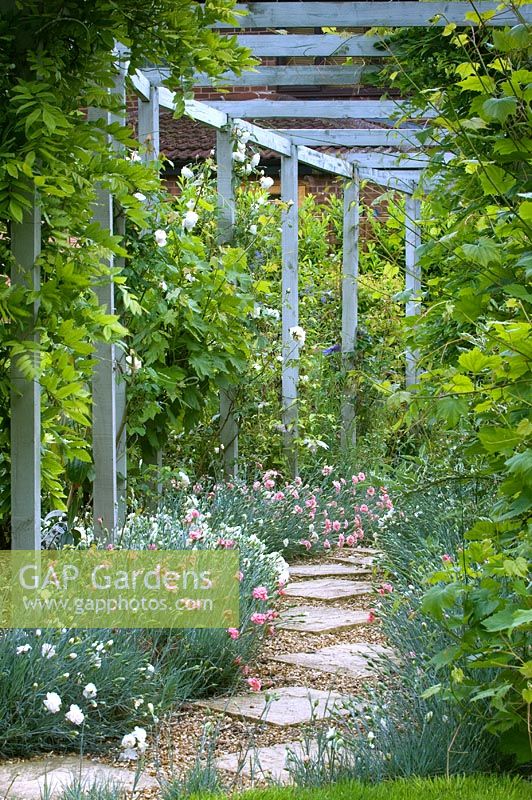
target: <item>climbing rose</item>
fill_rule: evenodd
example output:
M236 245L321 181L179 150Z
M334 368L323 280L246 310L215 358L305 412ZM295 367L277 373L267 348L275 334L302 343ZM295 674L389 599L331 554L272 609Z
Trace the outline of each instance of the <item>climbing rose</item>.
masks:
M272 178L268 176L263 176L260 180L260 187L264 190L268 190L273 186L274 182L273 178Z
M306 332L301 326L297 325L289 328L289 333L292 339L302 346L305 342L306 336Z
M182 221L183 228L188 231L192 230L195 226L199 219L199 215L194 211L188 210L185 215Z
M155 231L154 236L156 243L159 247L164 247L167 243L167 234L163 229L159 229Z

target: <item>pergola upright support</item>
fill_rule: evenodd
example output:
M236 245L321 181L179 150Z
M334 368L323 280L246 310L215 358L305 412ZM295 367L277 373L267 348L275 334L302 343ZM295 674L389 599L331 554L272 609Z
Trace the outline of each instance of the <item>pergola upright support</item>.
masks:
M123 377L125 373L126 366L125 353L121 348L115 348L116 361L115 366L116 420L116 475L117 507L117 526L123 527L126 519L127 508L127 384ZM126 106L124 50L120 49L118 66L119 70L112 93L120 98L121 106L121 111L111 116L111 120L125 126ZM126 220L123 211L115 201L113 207L113 229L115 234L124 237ZM125 265L125 260L122 256L114 259L114 265L117 270L122 270ZM122 148L115 143L115 150L125 155ZM121 305L116 311L122 311Z
M143 154L143 159L147 162L158 159L160 148L159 96L159 90L157 86L150 86L149 100L139 97L138 100L138 141L147 148Z
M287 207L282 214L282 360L282 420L285 452L292 475L297 475L297 454L295 443L298 431L298 390L299 368L299 343L290 331L299 324L298 303L298 155L297 146L291 145L291 156L281 156L281 200Z
M41 389L37 372L39 368L39 337L36 327L38 301L34 300L30 309L31 317L19 337L21 341L31 343L32 348L12 357L11 368L11 532L12 550L41 550ZM40 288L40 271L37 261L41 248L41 216L36 197L33 192L31 208L25 212L21 223L13 222L11 226L11 248L15 262L11 275L11 283L38 292ZM21 360L29 357L34 374L30 375L22 367Z
M94 532L98 539L113 542L116 534L118 523L117 444L117 373L116 350L114 343L98 342L95 352L92 385L93 406L92 415L93 459L94 465L93 500ZM93 208L93 218L103 229L113 233L114 226L113 199L110 192L97 185L95 202ZM105 307L106 313L115 314L115 299L114 284L111 277L105 276L94 288L99 304ZM110 122L110 114L91 107L88 111L88 119L95 121L103 117ZM102 263L105 269L112 270L114 262L112 257Z
M148 98L138 97L138 126L137 137L139 141L145 148L141 156L142 160L146 163L150 163L158 159L160 150L160 143L159 90L157 86L150 85ZM162 494L162 485L160 477L163 461L163 452L161 448L154 448L147 441L142 454L144 463L151 466L155 467L158 477L154 487L157 494Z
M217 160L218 225L218 241L220 245L229 244L232 240L234 235L235 215L235 201L233 177L233 162L232 158L233 146L230 130L217 130L216 156ZM223 448L223 457L224 473L226 477L236 477L238 473L238 425L235 413L236 387L228 387L221 390L220 395L220 441Z
M353 180L348 183L344 190L342 304L342 340L341 344L343 367L346 378L341 409L341 444L344 449L356 443L355 400L352 388L353 380L348 373L353 369L356 346L358 318L358 283L359 249L359 182L358 171L355 167L353 174Z
M421 231L420 227L421 209L421 202L412 195L406 195L405 202L405 266L406 270L405 289L413 294L406 304L406 316L410 317L419 314L420 310L421 272L417 256L417 249L421 243ZM409 386L417 382L417 366L418 356L417 352L406 349L406 385Z

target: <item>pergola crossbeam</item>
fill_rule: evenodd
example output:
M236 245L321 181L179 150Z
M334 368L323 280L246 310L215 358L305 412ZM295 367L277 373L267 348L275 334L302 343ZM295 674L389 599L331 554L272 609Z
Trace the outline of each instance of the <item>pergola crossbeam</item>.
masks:
M400 147L405 146L419 148L420 144L418 137L424 130L420 128L396 129L376 128L372 129L324 128L320 129L306 128L277 129L278 133L289 138L295 144L311 147L331 146L352 147L377 147L388 146Z
M362 119L391 120L396 117L418 118L422 113L412 108L408 101L376 100L282 100L252 99L250 100L208 100L209 107L224 112L229 115L235 117L258 119L278 119L287 118L310 119ZM436 112L422 112L425 118L436 116Z
M380 45L380 37L357 34L336 35L332 34L263 34L259 36L246 34L240 34L237 38L239 44L252 50L255 56L262 57L335 57L339 56L386 57L390 57L391 51Z
M246 29L263 28L334 27L338 26L357 27L429 27L433 24L443 26L452 22L459 26L469 27L478 24L468 16L473 10L472 4L463 2L414 2L410 1L396 2L308 2L262 2L237 4L235 12L246 12L241 18L241 26ZM496 11L495 16L485 22L490 26L516 25L520 21L519 14L528 22L532 22L532 9L525 5L519 6L517 12L511 8L501 8L499 3L477 0L473 8L481 14L487 11ZM228 28L227 23L218 23L215 28Z

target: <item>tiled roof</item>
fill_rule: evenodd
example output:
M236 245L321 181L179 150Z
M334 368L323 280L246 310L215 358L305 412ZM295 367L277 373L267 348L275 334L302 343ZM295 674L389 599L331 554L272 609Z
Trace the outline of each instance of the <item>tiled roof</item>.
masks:
M160 120L160 149L177 167L189 162L207 158L216 143L216 131L202 123L197 122L186 117L176 120L169 111L161 111ZM343 119L339 121L328 119L307 119L286 118L282 119L262 119L255 123L266 128L309 128L309 146L330 154L356 151L358 148L334 147L320 147L312 139L311 129L327 128L332 129L337 128L362 129L385 127L366 120L354 119ZM266 150L262 152L262 161L277 161L279 157L276 153ZM394 149L393 148L373 148L373 152L387 152Z

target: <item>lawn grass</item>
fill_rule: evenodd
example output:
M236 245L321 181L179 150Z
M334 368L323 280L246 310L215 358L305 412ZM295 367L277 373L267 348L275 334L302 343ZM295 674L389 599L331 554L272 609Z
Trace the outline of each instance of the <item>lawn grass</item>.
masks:
M338 784L315 789L277 788L247 791L241 796L243 800L529 800L532 796L532 784L519 778L476 775L468 777L438 778L429 779L415 778L385 782L373 785L357 783Z

